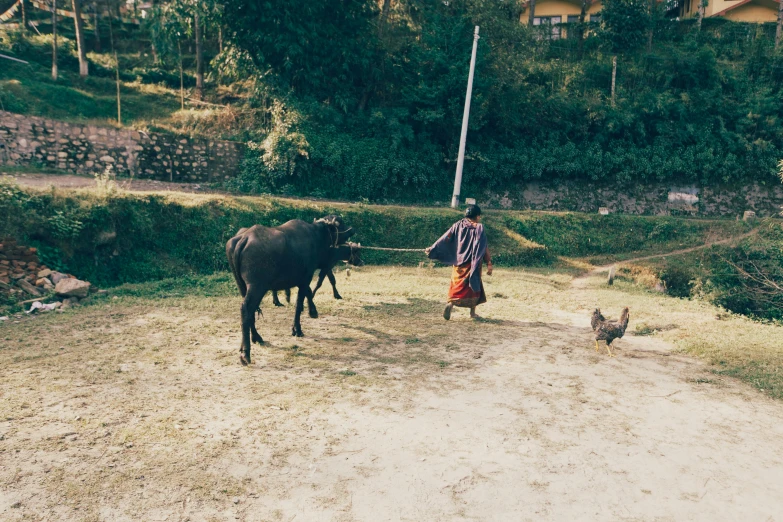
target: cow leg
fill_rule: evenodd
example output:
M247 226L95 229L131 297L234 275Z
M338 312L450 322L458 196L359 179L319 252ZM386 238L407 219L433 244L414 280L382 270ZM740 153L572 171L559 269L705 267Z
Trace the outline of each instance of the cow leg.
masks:
M308 305L308 313L311 318L318 318L318 314L317 310L313 301L313 294L308 284L305 288L307 293L305 295Z
M309 285L303 285L298 287L298 292L295 313L294 323L292 329L292 335L298 337L302 337L303 333L301 329L301 314L303 310L305 297L308 301L309 316L313 318L318 318L318 313L312 300L312 294Z
M250 352L251 342L250 334L252 329L253 335L253 341L262 343L263 341L255 328L255 311L259 308L261 300L265 292L250 284L241 308L242 330L242 337L240 361L244 365L250 364L251 360Z
M264 341L263 339L258 332L255 326L255 321L253 321L253 322L250 326L251 337L251 341L260 345L264 345Z
M342 297L337 290L335 277L332 271L330 269L326 274L332 286L333 290L333 295L335 299L340 300L342 299Z
M285 290L286 302L290 304L291 300L291 292L290 288L289 288Z
M274 291L272 295L273 295L273 302L274 306L278 307L282 307L283 305L279 300L278 296L277 291Z
M303 333L301 329L301 324L300 320L304 302L305 294L301 285L298 292L295 308L295 312L294 321L292 328L292 336L299 337L303 337Z
M312 295L314 299L315 295L322 285L325 277L326 277L326 273L323 269L319 272L319 276L315 287L312 291Z

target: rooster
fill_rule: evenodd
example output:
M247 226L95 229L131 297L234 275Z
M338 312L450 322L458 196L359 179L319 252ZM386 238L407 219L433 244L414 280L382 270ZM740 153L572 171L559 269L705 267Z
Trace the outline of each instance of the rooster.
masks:
M600 309L596 308L591 317L591 325L595 333L596 352L600 351L598 341L602 340L606 341L607 351L610 357L614 357L610 347L614 339L622 338L626 330L629 319L629 307L623 309L619 322L607 321L605 317L601 314Z

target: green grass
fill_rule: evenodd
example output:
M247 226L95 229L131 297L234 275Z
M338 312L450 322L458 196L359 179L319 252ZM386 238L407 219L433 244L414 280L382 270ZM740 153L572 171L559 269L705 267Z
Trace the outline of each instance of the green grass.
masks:
M506 220L508 227L537 243L547 245L554 254L567 257L586 258L594 264L600 264L696 246L709 241L738 235L750 230L751 226L747 223L730 220L706 219L689 219L673 217L641 216L613 214L607 216L567 212L563 213L524 213Z
M103 54L88 52L89 76L83 79L78 75L78 62L74 42L66 34L59 37L59 78L55 82L51 76L51 36L47 34L41 36L30 33L23 37L17 32L0 30L0 52L30 62L26 64L3 60L0 69L0 110L76 123L91 123L117 125L117 88L115 80L114 57L105 48ZM242 107L223 108L216 106L190 106L188 99L196 82L193 71L186 68L184 78L186 109L181 111L179 71L174 67L152 63L148 45L129 39L126 43L135 42L124 49L119 49L122 125L150 132L154 131L182 135L198 135L219 139L246 139L246 133L258 123L253 119L255 112L242 112ZM206 90L206 97L219 102L227 91L233 100L238 93L210 83ZM195 58L188 56L185 65L193 65Z
M110 285L218 272L226 269L225 243L239 228L259 224L275 226L292 219L311 220L332 213L340 214L357 232L353 240L369 246L423 249L432 244L462 214L451 209L314 202L266 197L241 197L172 193L131 193L103 194L95 190L74 190L21 188L7 180L0 183L0 235L12 235L37 246L44 258L61 260L62 267L97 284ZM579 213L562 213L487 211L484 217L491 252L497 266L547 266L556 261L555 255L579 256L584 254L611 256L667 251L675 247L701 244L714 234L733 235L744 230L744 226L725 220L698 220L629 216L616 216L606 220ZM365 263L412 265L429 264L423 253L400 253L363 250ZM101 242L108 234L117 234L107 243ZM662 228L670 233L654 233Z
M0 71L0 99L3 109L13 112L72 122L94 122L116 124L117 116L116 83L112 78L91 76L85 79L79 77L77 72L61 69L59 81L51 80L50 69L35 63L27 65L4 61ZM121 89L121 103L123 124L128 125L159 119L164 120L180 109L180 103L175 93L165 87L135 83L123 82Z

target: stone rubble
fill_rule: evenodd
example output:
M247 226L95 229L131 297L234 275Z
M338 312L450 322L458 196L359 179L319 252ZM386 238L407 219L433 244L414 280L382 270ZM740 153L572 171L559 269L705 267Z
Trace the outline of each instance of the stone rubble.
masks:
M37 249L18 244L13 238L0 239L0 303L27 302L35 301L39 304L29 311L37 310L42 311L59 310L79 304L81 300L88 299L91 293L100 292L88 282L79 280L72 275L54 271L41 263L38 257ZM57 306L51 307L42 303L49 299L57 300Z

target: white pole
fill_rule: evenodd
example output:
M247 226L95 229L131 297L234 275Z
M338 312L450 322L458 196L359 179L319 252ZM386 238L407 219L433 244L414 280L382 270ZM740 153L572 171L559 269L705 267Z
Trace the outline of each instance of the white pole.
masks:
M457 208L459 204L463 167L470 108L472 89L477 48L477 44L479 37L479 25L474 28L474 36L471 60L467 88L466 99L464 109L458 157L451 208Z

